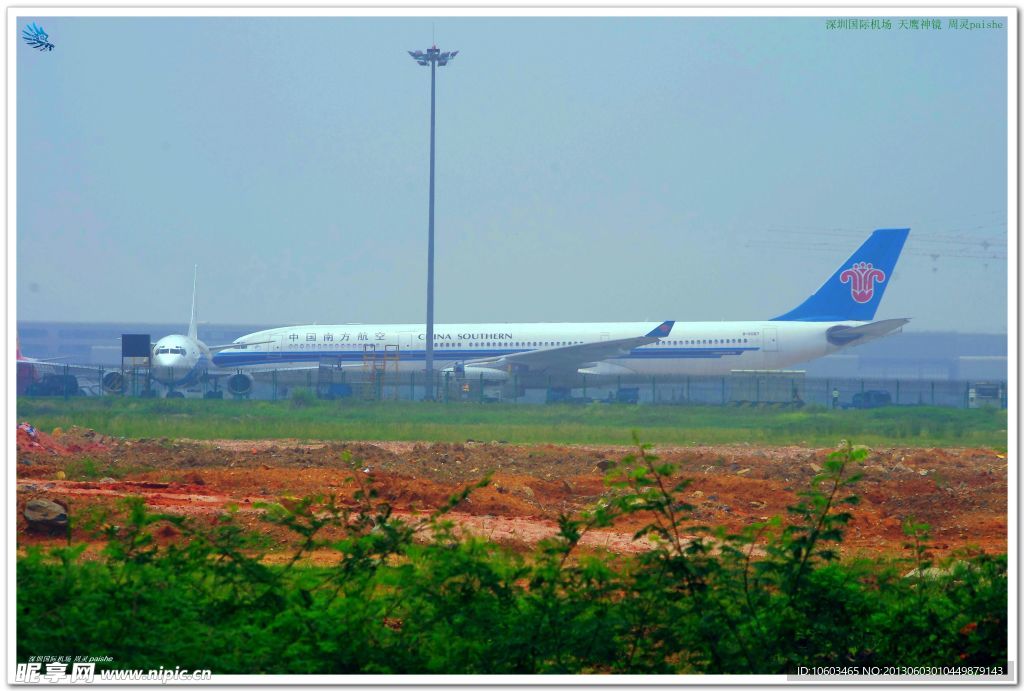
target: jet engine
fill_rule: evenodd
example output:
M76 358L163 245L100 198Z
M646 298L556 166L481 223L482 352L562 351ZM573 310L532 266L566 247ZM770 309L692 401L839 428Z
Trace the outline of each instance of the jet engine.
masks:
M478 382L482 379L486 382L490 383L495 382L504 382L509 379L509 375L507 371L492 368L475 366L465 366L458 364L443 371L451 373L459 380L467 380L471 382Z
M124 378L121 372L117 371L112 371L105 374L102 379L102 388L105 393L109 393L116 394L121 393L124 389Z
M252 393L254 380L250 374L237 373L230 376L226 381L226 388L229 393L234 396L247 396Z

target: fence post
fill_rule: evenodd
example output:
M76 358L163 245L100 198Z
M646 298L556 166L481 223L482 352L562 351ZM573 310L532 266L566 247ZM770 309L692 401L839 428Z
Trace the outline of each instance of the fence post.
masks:
M587 395L586 374L582 374L582 397L585 399Z
M723 376L721 379L721 392L722 406L726 405L726 378Z
M446 371L444 373L444 384L445 382L444 391L444 402L449 404L450 396L450 372Z
M272 370L272 400L274 401L278 400L278 396L277 369Z

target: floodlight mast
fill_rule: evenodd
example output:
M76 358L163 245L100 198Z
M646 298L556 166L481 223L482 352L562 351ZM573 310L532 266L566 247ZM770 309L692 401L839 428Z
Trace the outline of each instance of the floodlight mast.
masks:
M409 55L421 66L431 65L430 153L429 166L429 200L428 245L427 299L425 369L425 400L434 400L433 371L434 326L433 307L434 267L434 217L435 141L435 113L436 67L446 65L457 55L459 51L442 52L434 45L425 51L408 51Z

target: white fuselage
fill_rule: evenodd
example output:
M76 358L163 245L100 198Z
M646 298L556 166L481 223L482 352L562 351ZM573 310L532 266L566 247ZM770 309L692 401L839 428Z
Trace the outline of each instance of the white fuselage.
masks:
M202 341L183 335L170 335L159 340L152 348L151 376L157 381L169 387L180 386L188 386L197 382L199 378L211 365L210 351Z
M746 322L677 322L668 336L655 343L635 348L624 356L583 364L578 371L599 375L690 375L723 374L740 369L781 369L835 352L840 347L829 343L825 335L829 328L839 325L856 326L865 322L802 322L754 321ZM423 372L425 365L425 327L421 324L344 324L283 327L249 334L235 341L240 347L223 350L213 355L213 364L221 368L309 364L328 359L341 365L360 365L370 358L387 358L399 372ZM578 344L639 337L659 325L655 322L611 323L436 324L434 330L434 370L468 361Z

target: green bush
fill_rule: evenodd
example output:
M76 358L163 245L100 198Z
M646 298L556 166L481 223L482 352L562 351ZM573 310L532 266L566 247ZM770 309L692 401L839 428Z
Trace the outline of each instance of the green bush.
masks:
M140 498L127 501L119 512L93 519L107 541L102 560L84 560L82 546L29 551L17 564L17 655L110 655L116 668L205 667L219 674L479 673L778 674L813 665L1005 665L1007 658L1007 557L981 554L931 565L927 526L908 521L908 558L843 562L836 549L858 500L853 491L865 450L843 444L786 515L733 532L694 524L683 494L691 482L642 446L609 471L605 497L585 515L561 517L558 534L524 555L457 531L446 515L475 488L470 486L432 514L413 521L398 520L353 462L354 502L326 495L262 505L265 520L288 529L299 543L286 565L266 564L267 539L239 527L233 510L212 523L147 511ZM654 547L634 557L578 553L579 540L589 531L613 526L625 515L645 519L636 536L650 539ZM313 550L334 554L332 564L311 566L306 558ZM153 537L170 529L179 536L162 544Z

